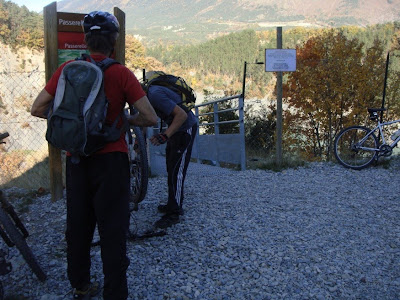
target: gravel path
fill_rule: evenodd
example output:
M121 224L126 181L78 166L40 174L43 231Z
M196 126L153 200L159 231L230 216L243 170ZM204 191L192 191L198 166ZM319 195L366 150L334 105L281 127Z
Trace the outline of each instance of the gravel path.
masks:
M377 299L400 299L400 160L392 161L389 168L373 167L360 171L349 170L335 164L313 163L305 167L278 172L255 170L240 172L205 166L201 168L190 167L185 188L185 214L180 224L168 229L167 235L129 242L128 251L131 262L128 272L130 293L129 299ZM52 204L47 195L35 200L28 213L22 214L31 236L28 241L50 278L44 284L38 281L15 250L10 250L9 257L15 270L1 278L7 295L19 295L21 299L71 299L70 287L66 277L66 259L64 233L66 216L64 200ZM155 209L159 202L166 199L166 177L150 178L148 196L133 215L131 229L140 234L150 229L159 216ZM99 247L93 247L93 277L102 280Z

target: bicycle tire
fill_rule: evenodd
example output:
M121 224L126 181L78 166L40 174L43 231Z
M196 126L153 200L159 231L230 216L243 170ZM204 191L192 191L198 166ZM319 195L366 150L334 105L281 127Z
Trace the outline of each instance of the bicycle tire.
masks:
M130 207L130 211L137 210L137 206L145 197L147 192L149 173L148 159L147 152L146 142L141 128L136 126L131 126L127 133L130 175L130 183L131 195L130 200L131 202Z
M7 132L3 132L5 133L1 133L0 136L0 141L8 137L9 135L9 133Z
M0 200L3 209L10 217L16 226L22 234L24 238L26 238L30 235L29 234L26 228L18 216L14 209L14 208L4 196L2 191L0 191L0 196L1 202Z
M0 221L1 225L4 229L19 251L25 260L28 265L36 276L41 282L45 281L47 277L45 273L37 261L32 251L26 242L25 238L23 236L13 223L11 219L4 210L0 207Z
M335 140L334 145L334 154L338 162L346 168L350 168L356 170L360 170L367 167L373 163L377 159L378 155L377 150L371 150L359 149L356 144L359 141L364 137L371 131L369 128L362 126L351 126L341 130ZM374 133L371 133L365 141L364 141L362 146L375 149L378 149L378 140Z

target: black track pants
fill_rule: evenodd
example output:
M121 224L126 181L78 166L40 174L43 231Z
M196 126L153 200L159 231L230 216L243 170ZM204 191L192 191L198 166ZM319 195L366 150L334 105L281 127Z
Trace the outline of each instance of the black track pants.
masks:
M114 152L105 154L97 155L86 158L82 158L78 164L74 164L67 158L66 172L67 194L67 229L66 233L67 245L68 275L72 287L80 289L90 281L90 249L94 231L97 223L101 242L101 255L103 264L104 282L104 299L108 300L127 299L128 293L126 273L129 261L126 255L126 239L129 222L129 167L127 153Z
M168 177L168 202L167 204L168 210L178 212L182 205L184 197L184 183L188 166L190 161L193 144L197 131L197 123L194 126L185 132L177 132L168 140L166 148L166 162Z

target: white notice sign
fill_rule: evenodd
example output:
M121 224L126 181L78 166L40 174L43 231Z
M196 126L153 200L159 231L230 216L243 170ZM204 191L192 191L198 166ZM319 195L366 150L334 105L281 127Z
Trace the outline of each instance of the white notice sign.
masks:
M265 71L270 72L280 72L278 71L287 72L296 71L296 49L265 49Z

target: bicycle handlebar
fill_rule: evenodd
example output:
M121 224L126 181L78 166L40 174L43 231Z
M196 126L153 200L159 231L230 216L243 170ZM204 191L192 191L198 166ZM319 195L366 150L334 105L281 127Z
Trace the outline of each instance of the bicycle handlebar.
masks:
M3 132L5 133L0 134L0 141L1 141L9 136L9 133L7 132Z

